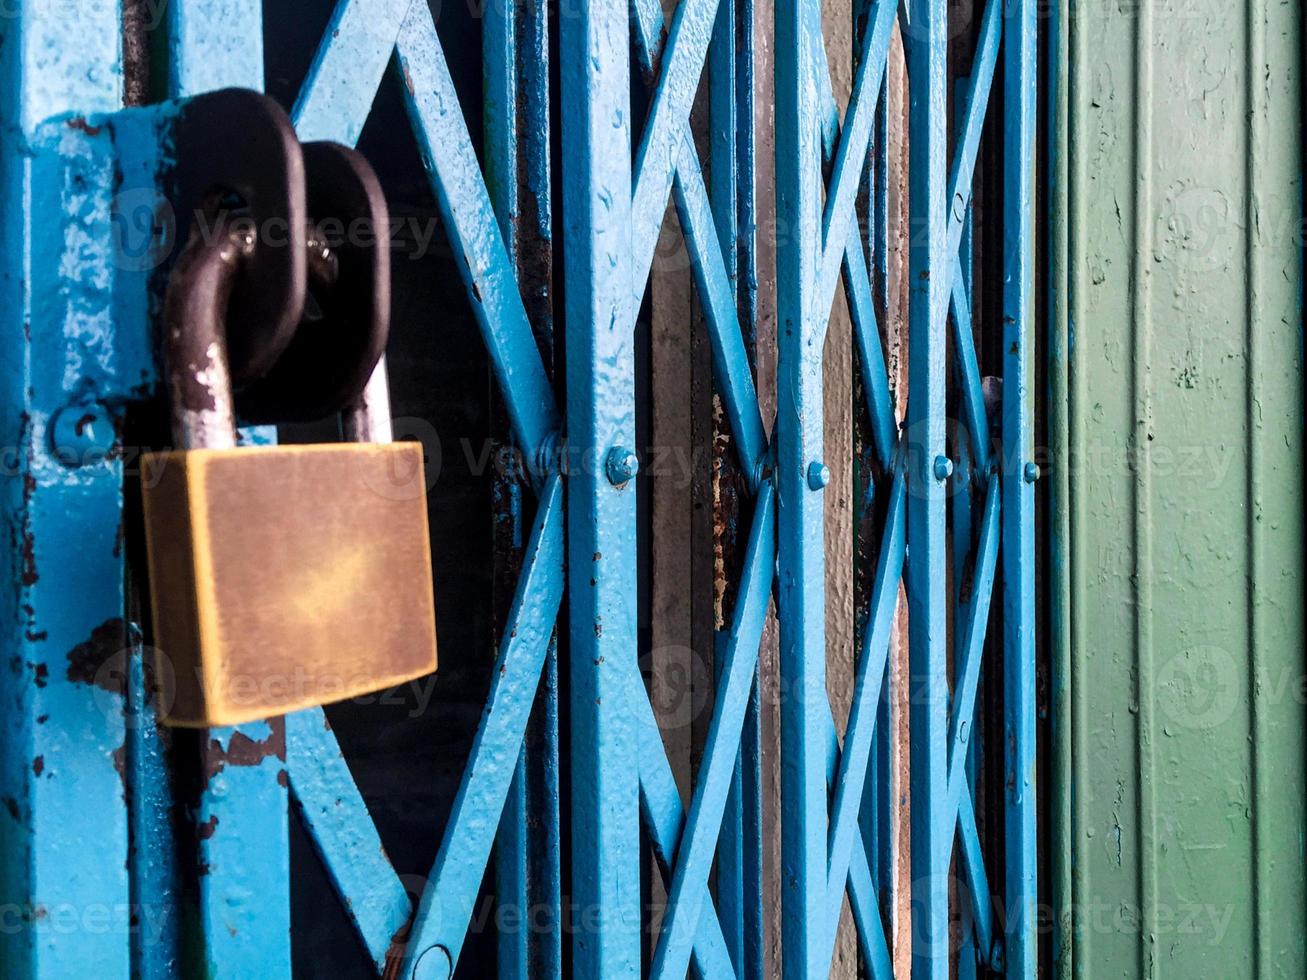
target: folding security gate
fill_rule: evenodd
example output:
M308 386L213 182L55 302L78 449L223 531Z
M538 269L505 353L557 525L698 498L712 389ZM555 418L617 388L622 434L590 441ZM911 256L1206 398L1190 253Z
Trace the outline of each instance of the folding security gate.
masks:
M520 567L482 715L433 865L416 906L391 864L322 710L207 734L197 806L194 892L178 891L168 775L148 698L121 539L125 454L116 440L125 410L158 388L144 278L121 251L135 205L122 190L157 149L115 122L140 49L123 43L123 10L112 0L20 0L1 21L4 111L0 377L11 588L3 590L3 968L5 977L289 976L292 971L287 803L297 812L379 974L446 978L456 969L491 856L500 907L550 910L544 927L500 925L496 958L501 975L624 977L827 975L846 896L869 974L893 975L885 923L895 907L891 837L902 806L890 793L888 655L901 583L907 591L910 656L911 963L913 977L1036 972L1034 454L1036 2L986 0L974 30L954 31L946 0L875 0L858 6L854 91L842 115L833 96L817 0L776 0L774 14L775 242L757 224L756 125L757 0L682 0L667 18L657 0L487 4L482 25L486 119L478 159L430 6L420 0L339 0L291 113L300 138L357 142L385 73L394 71L531 488L503 512L523 524ZM734 469L746 491L738 588L716 651L714 701L691 798L681 799L638 664L636 325L667 200L674 199L703 311ZM868 443L858 469L860 515L873 529L851 714L840 738L826 689L822 360L828 310L841 281L852 313ZM153 53L172 101L226 86L262 87L265 37L259 0L175 0L129 4L130 15L163 22ZM907 418L899 420L883 345L889 241L886 68L897 24L909 69ZM775 957L764 938L758 656L772 599L780 629L780 937ZM774 424L761 413L754 372L758 249L776 248L777 406ZM981 145L989 146L987 242L977 245L971 203ZM976 746L982 673L1002 712L983 766ZM648 847L668 898L652 936L641 864ZM690 110L705 84L711 120L707 173L697 151ZM552 284L559 293L561 376L553 379ZM984 766L1002 775L979 815L975 785ZM951 95L950 66L965 47L972 67ZM560 227L556 282L540 273ZM525 735L538 698L543 716L525 754ZM636 109L632 74L649 86Z

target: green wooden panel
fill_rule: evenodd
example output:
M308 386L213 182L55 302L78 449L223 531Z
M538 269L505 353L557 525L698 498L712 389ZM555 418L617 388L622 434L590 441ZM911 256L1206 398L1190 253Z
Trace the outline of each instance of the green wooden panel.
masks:
M1053 195L1052 439L1055 477L1049 484L1067 519L1054 525L1055 823L1069 860L1054 864L1060 977L1307 977L1304 947L1304 602L1300 3L1277 0L1071 0L1061 46L1066 84L1052 89L1059 108Z

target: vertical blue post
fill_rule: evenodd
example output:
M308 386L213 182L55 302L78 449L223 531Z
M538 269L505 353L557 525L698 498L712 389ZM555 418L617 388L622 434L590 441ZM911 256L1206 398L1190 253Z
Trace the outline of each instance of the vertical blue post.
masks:
M1033 980L1037 966L1036 915L1037 886L1035 784L1036 750L1035 692L1034 527L1034 481L1038 475L1033 458L1034 230L1036 135L1036 0L1007 0L1005 11L1003 228L1004 296L1002 435L1003 439L1002 514L1004 669L1006 916L1006 976L1011 980Z
M754 118L753 109L752 0L720 0L707 62L710 102L710 200L726 271L731 283L746 350L752 359L755 345L754 232ZM760 977L762 969L762 856L760 780L760 723L756 668L753 687L741 734L739 753L723 820L717 855L717 903L723 931L737 977ZM721 682L725 633L719 633L714 664L717 683Z
M625 689L637 655L636 484L631 477L635 430L631 233L630 39L627 4L616 0L579 0L559 19L565 235L568 521L570 620L572 877L573 975L584 980L637 980L641 966L639 770L633 712Z
M781 707L781 839L782 973L786 980L827 976L826 936L834 927L825 921L828 826L825 735L830 713L825 680L824 497L822 344L827 310L815 310L814 297L823 250L821 108L813 46L819 46L820 9L813 9L814 0L777 0L775 7L775 118L778 227L785 230L777 243L778 361L778 472L780 665L784 698Z
M291 973L289 835L284 720L279 718L234 728L213 729L201 734L202 787L195 822L199 844L199 948L189 952L210 978L289 978ZM263 89L262 3L257 0L175 0L168 6L168 72L170 95L180 98L229 86ZM243 443L275 442L275 428L242 431Z
M540 265L548 262L551 242L548 13L543 0L506 0L486 5L482 31L484 57L486 181L517 281L546 364L553 364L550 280ZM498 932L498 977L559 976L561 969L561 931L556 928L533 928L532 909L542 906L557 910L560 899L558 784L557 645L550 641L535 709L500 822L495 855L496 895L500 908L510 910ZM496 539L511 549L495 557L509 570L520 568L525 540L521 472L514 460L520 449L506 446L507 470L496 475L496 520L510 524Z
M109 456L120 406L141 365L119 355L111 309L116 267L110 241L114 167L109 134L84 122L86 116L116 110L122 102L120 5L112 0L79 2L74 19L66 5L23 0L6 6L0 22L0 421L0 530L6 549L0 568L0 908L0 975L8 978L128 977L132 920L124 778L120 768L126 749L122 683L130 647L119 538L122 462Z
M949 867L956 816L947 805L948 621L946 583L946 469L936 465L944 460L947 363L946 312L954 257L948 254L946 181L948 176L947 67L948 9L947 0L911 0L907 44L910 103L910 270L908 442L908 573L910 668L910 748L913 980L949 980Z

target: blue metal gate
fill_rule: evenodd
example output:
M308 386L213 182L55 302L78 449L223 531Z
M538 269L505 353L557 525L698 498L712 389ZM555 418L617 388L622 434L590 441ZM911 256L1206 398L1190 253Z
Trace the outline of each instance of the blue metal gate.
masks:
M544 3L487 4L482 28L487 102L482 168L429 9L422 0L340 0L291 115L301 138L357 142L384 74L393 69L536 496L517 584L479 726L433 867L416 906L393 869L322 711L208 734L199 810L199 895L174 894L168 774L151 714L120 545L124 456L113 448L124 408L156 387L144 278L120 253L132 190L158 162L160 127L122 122L121 10L114 0L24 0L7 5L0 38L4 90L0 246L0 419L7 443L4 512L10 543L3 611L3 975L11 977L290 976L288 809L293 802L379 974L445 978L454 972L493 849L500 904L550 906L549 927L502 929L499 972L521 976L656 977L764 976L757 699L758 653L772 596L780 623L782 932L778 968L785 977L827 976L846 894L868 973L890 977L888 840L895 804L883 792L888 648L901 581L910 602L912 976L939 977L984 966L1016 978L1036 975L1033 376L1036 2L986 0L969 77L950 100L948 66L955 37L946 0L869 0L855 9L860 29L853 94L842 116L832 95L818 0L776 0L774 23L779 375L776 425L764 424L751 361L756 302L754 0L681 0L668 19L658 1ZM713 369L739 471L752 497L738 596L717 654L717 689L692 797L681 799L637 662L637 451L634 332L668 198L675 200L711 342ZM822 365L826 316L841 280L849 300L872 446L860 479L880 531L847 730L837 737L825 680ZM906 422L896 417L881 339L887 230L886 67L896 22L906 49L910 98L910 357ZM169 100L230 85L262 88L264 39L260 0L175 0L146 9L167 19ZM523 296L523 236L538 244L550 231L550 31L556 28L561 106L564 401L558 402ZM1002 252L984 268L1001 279L1001 398L986 398L976 345L971 197L985 122L999 126ZM1002 692L1002 794L985 813L1002 845L984 848L975 805L977 696L987 652L1000 658L988 681ZM667 910L646 951L642 859L647 842L668 892ZM709 90L711 142L707 177L696 148L690 110L703 77ZM523 755L528 719L544 682L545 738ZM557 792L527 793L528 764L564 795L570 826L561 832ZM633 110L632 60L649 87L644 119Z

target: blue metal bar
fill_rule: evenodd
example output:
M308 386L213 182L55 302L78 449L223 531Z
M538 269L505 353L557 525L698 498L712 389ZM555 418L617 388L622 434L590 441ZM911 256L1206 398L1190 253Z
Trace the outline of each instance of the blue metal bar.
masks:
M264 86L264 55L262 43L262 0L174 0L166 5L168 32L168 89L170 98L179 98L233 86L262 90Z
M183 901L176 849L171 846L177 802L168 774L166 737L157 721L154 699L153 666L146 667L139 631L132 630L127 682L127 770L133 783L128 802L131 821L129 867L132 892L141 926L132 932L132 974L140 980L173 980L181 952Z
M631 206L633 249L633 304L637 307L646 287L647 271L651 264L663 214L682 155L678 146L683 141L690 110L704 65L718 6L718 0L680 0L676 7L664 42L661 36L661 17L645 16L636 18L637 33L648 39L642 28L647 24L657 31L659 51L647 61L660 69L647 120L636 155L633 198ZM643 45L652 50L653 44Z
M844 250L843 270L862 379L871 420L873 443L882 467L890 468L897 443L896 420L880 334L880 329L859 231L855 223L849 230L849 239Z
M874 777L867 787L861 821L867 848L874 856L873 869L883 911L892 908L897 822L894 815L900 807L900 792L893 751L897 734L893 729L894 674L892 669L882 692L875 740ZM882 92L869 170L869 248L880 293L880 315L883 322L890 322L888 242L889 238L889 72L882 81ZM897 418L887 372L885 372L887 410L890 421L889 435L897 438ZM866 372L865 359L860 358Z
M627 5L583 0L559 20L563 162L568 465L568 581L570 602L572 870L571 899L587 918L573 934L573 975L584 980L620 980L640 977L641 939L639 776L636 729L629 710L628 675L636 671L636 488L630 480L608 475L610 459L622 462L636 446L631 167L629 25Z
M291 114L298 134L302 140L332 140L352 146L356 144L371 110L377 90L394 53L397 38L411 0L339 0L319 46ZM486 9L487 17L499 6L491 3Z
M972 596L965 609L958 609L958 621L961 625L961 633L957 647L954 690L949 726L949 800L953 801L964 792L966 781L966 757L975 717L975 704L985 643L985 628L987 623L997 562L1000 509L1000 499L997 481L991 480L981 520L980 540L973 567Z
M707 891L707 884L738 753L741 732L753 683L774 571L774 490L766 483L758 499L745 557L740 590L695 791L677 853L663 929L653 960L651 976L663 980L685 976Z
M289 844L285 720L278 718L231 728L211 729L201 734L204 741L199 760L204 781L194 823L199 839L199 918L203 948L193 951L197 967L213 978L291 977Z
M949 234L950 254L956 253L961 239L964 220L971 201L971 190L979 144L989 103L989 97L1002 35L1003 0L987 0L971 76L961 103L963 119L949 181Z
M413 3L401 29L397 48L406 104L441 213L442 227L455 254L463 258L458 267L473 301L472 305L516 436L528 459L535 463L542 448L558 432L560 421L552 392L518 288L509 256L488 194L429 10L424 3Z
M825 977L830 967L825 951L829 925L824 915L811 915L812 902L827 893L827 793L822 725L829 712L825 678L823 387L821 356L827 311L817 314L815 301L822 245L821 120L814 50L814 0L778 0L775 6L775 66L776 192L778 225L788 231L777 243L778 358L778 466L780 667L787 700L781 705L781 876L782 974L787 979Z
M639 750L641 810L654 853L665 881L670 882L685 823L685 812L653 709L641 674L632 667L628 672L628 703L635 717ZM727 978L735 975L722 927L711 901L701 903L693 954L695 966L701 977Z
M1006 808L1005 820L1006 976L1011 980L1034 980L1038 955L1036 935L1037 870L1035 809L1036 723L1035 719L1034 492L1033 360L1035 340L1034 238L1037 62L1037 8L1034 0L1014 0L1006 4L1007 38L1004 55L1003 213L1004 243L1002 465L1003 518L1004 724Z
M720 0L708 55L710 194L718 240L724 244L723 257L747 354L753 353L754 292L740 279L741 267L752 262L752 230L741 230L741 215L753 193L752 169L753 81L751 66L752 9L747 0ZM747 827L746 821L760 805L759 789L759 717L756 711L758 670L756 656L717 847L716 890L719 913L736 975L753 976L760 968L757 939L750 934L760 929L762 879L753 875L761 870L760 827ZM730 635L719 631L714 646L714 683L722 685ZM734 536L736 514L727 515Z
M520 255L517 227L520 182L518 90L517 3L487 3L482 20L483 136L486 187L496 212L509 258L520 275ZM494 851L495 894L499 909L512 912L512 921L523 923L530 904L528 854L528 759L524 740L501 815ZM502 565L520 561L521 496L512 473L495 473L495 520L511 523L514 540L507 553L496 552L497 577ZM526 979L529 968L529 929L520 927L496 929L498 977Z
M907 477L909 486L908 537L911 552L908 560L911 762L911 840L913 943L913 977L917 980L947 980L949 973L949 867L956 816L946 810L948 678L946 492L937 461L945 458L947 349L945 316L951 276L940 271L956 269L956 249L950 247L948 232L947 159L948 140L947 91L948 6L945 0L910 0L912 43L907 45L910 106L910 309Z
M974 932L973 960L970 966L974 973L978 963L990 963L993 952L992 898L980 843L973 800L969 794L964 793L961 798L958 819L958 825L962 866L970 896L970 909Z
M517 0L520 109L519 151L524 170L518 217L519 232L535 252L532 261L518 266L520 289L527 296L533 331L545 343L547 367L552 372L554 332L553 309L553 193L550 25L551 10L548 0ZM552 909L554 929L529 929L529 966L533 975L544 978L563 976L563 930L559 928L562 903L560 784L560 697L557 631L547 649L536 710L540 713L535 743L528 734L528 747L535 775L528 793L534 831L529 850L530 907ZM542 271L541 260L548 249L550 264ZM523 278L528 265L533 274Z
M869 18L857 67L854 85L835 156L832 180L828 190L823 219L823 252L815 303L820 308L828 307L835 287L843 255L847 246L850 227L855 227L855 198L865 173L865 164L887 64L889 46L898 0L876 0L874 11Z
M956 693L961 685L957 679L966 669L959 669L970 638L955 624L971 622L974 590L972 570L979 552L971 548L974 523L972 488L976 472L972 444L978 442L975 428L957 434L955 443L957 459L951 485L950 527L952 538L954 692L954 712L950 725L957 723L961 702ZM957 980L976 980L982 962L989 953L989 940L979 943L978 916L963 916L957 960ZM974 228L972 210L967 209L959 246L958 271L952 291L966 298L972 295ZM974 703L968 715L969 736L965 749L966 785L970 803L976 791L980 740L979 711ZM968 372L962 364L966 355L956 339L958 351L954 376L962 390L963 413L967 412L966 401L974 380L974 395L982 396L978 371ZM965 870L968 857L981 858L978 831L973 841L965 821L959 816L959 831ZM966 333L967 347L974 361L974 340L969 313L964 319L955 312L953 321L956 334ZM965 104L965 86L960 82L954 82L955 104ZM965 114L955 115L955 140L965 123ZM980 668L984 664L977 664L977 684L981 683ZM997 481L989 480L991 487L996 487ZM982 401L980 418L984 418Z
M344 899L343 904L379 972L385 969L387 955L397 934L408 922L412 906L408 894L387 857L371 817L322 710L315 707L286 717L287 766L292 801L323 865Z
M738 318L730 279L722 260L722 251L697 159L687 132L683 132L681 160L675 180L676 201L686 243L691 255L698 294L704 305L708 322L715 377L728 421L738 443L738 456L748 484L756 493L760 478L760 463L765 453L767 444L747 350Z
M857 819L862 803L883 683L887 673L890 638L905 553L905 482L898 476L894 481L874 582L870 617L864 631L862 648L856 668L854 694L834 786L829 843L828 897L824 914L830 926L826 956L833 954L842 899L848 879L849 862L857 835Z
M731 274L726 265L713 208L706 190L687 114L681 119L679 137L671 140L672 166L678 212L696 280L698 294L705 307L716 378L729 425L736 440L742 469L751 489L757 492L762 458L767 445L744 335L738 316ZM635 33L635 50L643 71L651 75L665 51L662 12L656 0L635 0L632 4ZM665 197L645 215L633 214L636 262L633 275L636 306L641 302L665 206Z
M3 716L0 723L0 897L6 911L0 954L6 976L52 978L84 975L124 978L129 975L131 902L124 778L116 769L126 751L121 684L128 647L121 559L117 551L122 479L121 462L90 459L70 470L51 454L60 408L77 396L122 398L137 364L121 364L113 345L112 288L115 268L109 242L114 163L108 134L86 134L69 126L74 118L110 111L121 104L118 5L107 0L93 0L78 7L79 34L69 31L67 8L27 2L9 10L0 35L0 67L7 86L0 113L0 376L0 419L6 476L0 489L0 528L9 544L0 595ZM114 421L103 408L95 408L100 435L112 435ZM45 214L69 216L66 221L47 220Z
M865 958L875 980L893 980L893 972L870 864L861 837L854 834L848 873L848 896ZM833 717L826 699L826 708L819 719L819 735L824 745L824 783L833 787L836 777L840 748ZM826 922L822 916L813 916L814 920ZM829 927L833 933L836 924L831 923ZM818 895L816 904L820 907L821 899Z
M555 473L545 485L499 655L491 673L491 683L481 723L478 728L439 849L411 929L404 960L406 977L420 966L423 971L447 964L450 975L456 966L513 777L562 597L564 548L562 478Z
M969 298L968 279L959 272L952 284L950 301L951 319L961 406L977 470L983 473L988 469L990 454L990 433L975 345Z

